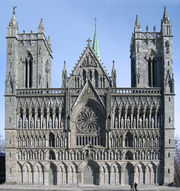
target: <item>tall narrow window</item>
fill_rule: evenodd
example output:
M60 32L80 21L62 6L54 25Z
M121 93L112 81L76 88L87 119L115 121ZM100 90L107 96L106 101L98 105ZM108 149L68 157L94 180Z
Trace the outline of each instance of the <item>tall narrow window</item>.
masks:
M96 69L95 72L95 87L98 88L98 73Z
M153 75L152 73L153 86L154 87L156 86L156 82L157 78L156 80L156 74L155 76L156 72L156 66L155 59L153 57L152 66L152 71Z
M148 81L149 87L153 87L156 86L156 79L157 81L156 76L156 63L154 57L153 59L149 58L148 65Z
M86 83L86 72L87 71L83 70L83 80L84 86Z
M30 58L29 63L29 86L31 89L32 85L32 60Z
M28 88L28 62L26 58L25 69L25 87Z
M151 87L152 86L151 81L152 72L151 69L151 59L149 57L148 66L148 75L149 87Z
M33 61L32 56L30 52L29 53L28 51L27 56L25 60L25 86L26 88L30 88L32 87L33 77Z
M92 71L90 69L89 72L90 81L92 81Z

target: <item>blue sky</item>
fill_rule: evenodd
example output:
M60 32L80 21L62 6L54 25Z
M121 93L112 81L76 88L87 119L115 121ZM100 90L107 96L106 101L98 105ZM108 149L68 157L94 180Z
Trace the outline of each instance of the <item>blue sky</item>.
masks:
M50 35L53 49L52 76L52 87L61 87L61 75L64 60L66 60L68 73L70 73L87 44L86 40L89 38L93 39L94 29L94 18L97 17L97 32L102 62L109 73L111 72L112 64L112 60L115 60L117 75L117 83L119 87L130 87L130 41L134 26L136 14L139 15L142 31L145 31L147 24L150 32L155 24L158 32L160 29L160 25L164 7L165 5L167 8L168 14L172 22L173 28L173 52L174 62L175 84L176 97L175 98L175 120L176 134L180 135L180 106L179 102L180 96L180 28L180 1L176 0L58 0L17 0L19 1L13 0L0 0L0 72L1 70L0 80L0 135L4 136L4 113L5 109L4 104L4 87L6 67L6 35L7 27L12 15L12 9L13 5L17 5L16 14L16 19L19 24L19 32L23 32L24 29L27 33L31 31L36 32L41 18L43 18L46 35Z

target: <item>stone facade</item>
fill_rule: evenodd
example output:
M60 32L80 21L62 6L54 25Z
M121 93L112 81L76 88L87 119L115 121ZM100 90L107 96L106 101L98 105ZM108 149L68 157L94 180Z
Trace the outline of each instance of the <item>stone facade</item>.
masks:
M85 50L71 74L68 77L65 62L62 74L62 88L51 88L51 68L52 54L50 38L46 39L42 19L38 28L38 33L19 33L14 10L13 15L8 27L7 40L7 63L5 100L6 118L5 124L6 140L6 182L21 184L53 184L57 185L66 184L119 184L123 185L135 182L139 184L168 184L174 181L174 89L172 47L172 26L165 7L161 25L161 31L157 33L155 27L153 32L149 32L147 27L146 32L141 32L141 27L137 16L131 42L131 68L132 88L116 88L116 71L114 61L111 76L109 76L101 63L96 32L94 42L97 48L92 47L89 39Z

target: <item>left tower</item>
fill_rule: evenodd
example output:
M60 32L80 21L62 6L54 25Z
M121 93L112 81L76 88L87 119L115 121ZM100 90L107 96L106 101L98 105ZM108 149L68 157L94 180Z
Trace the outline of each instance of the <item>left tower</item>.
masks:
M37 33L30 32L26 34L24 30L23 33L19 33L18 28L18 24L16 20L15 13L15 7L13 7L13 14L9 24L7 28L7 59L6 70L5 93L5 125L6 147L6 183L16 183L17 173L18 172L17 165L17 155L16 151L17 145L17 133L16 110L16 89L47 88L51 88L51 71L52 53L52 49L51 45L50 38L46 39L45 32L43 24L43 20L41 19L38 29Z

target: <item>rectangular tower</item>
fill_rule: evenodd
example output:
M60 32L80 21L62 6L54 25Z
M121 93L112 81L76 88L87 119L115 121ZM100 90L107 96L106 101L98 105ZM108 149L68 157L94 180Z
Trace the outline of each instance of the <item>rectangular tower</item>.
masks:
M146 32L141 32L141 26L137 15L135 24L134 31L131 42L131 86L141 88L152 88L160 87L162 95L162 103L160 107L163 112L163 127L161 130L160 128L162 144L161 142L163 159L161 164L164 177L162 180L162 184L171 184L174 180L174 94L174 86L173 67L172 44L172 27L171 22L167 14L166 7L164 9L164 14L161 23L161 31L156 33L156 26L153 32L148 32L148 25L146 28Z
M13 15L7 29L7 61L6 70L5 93L5 118L6 154L6 183L16 183L17 173L20 169L17 169L17 154L16 150L18 141L17 138L17 109L16 89L20 89L43 88L47 88L51 87L51 67L52 53L50 39L46 40L42 19L38 28L38 33L26 33L20 34L18 31L18 23L16 22L15 11L15 6L13 9Z

